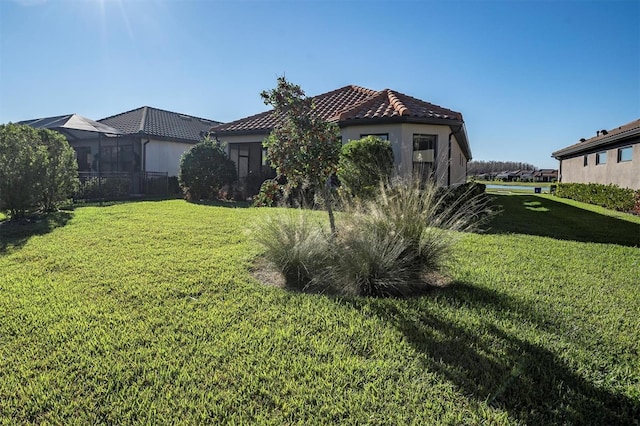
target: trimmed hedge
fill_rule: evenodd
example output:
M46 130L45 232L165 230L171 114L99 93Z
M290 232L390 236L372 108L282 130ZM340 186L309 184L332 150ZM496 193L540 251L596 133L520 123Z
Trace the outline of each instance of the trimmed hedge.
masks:
M557 187L556 194L557 196L591 204L614 210L633 213L640 214L640 191L627 188L622 188L614 184L610 184L606 185L593 183L584 184L580 183L560 183Z

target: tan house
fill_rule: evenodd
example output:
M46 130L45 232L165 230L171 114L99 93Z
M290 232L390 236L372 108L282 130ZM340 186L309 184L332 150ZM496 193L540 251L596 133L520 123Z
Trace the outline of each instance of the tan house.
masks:
M588 183L611 184L633 189L640 189L640 118L622 126L609 130L598 131L595 136L589 139L582 139L577 143L552 153L552 156L560 161L559 181L563 183Z
M326 120L339 125L343 143L370 135L374 135L391 142L397 171L400 175L407 176L420 171L434 177L439 185L446 186L464 183L466 179L467 163L472 157L467 134L462 114L388 89L377 91L350 85L314 97L315 108L314 113ZM272 172L266 160L262 142L277 123L277 117L272 110L211 128L211 133L221 141L227 143L230 157L237 164L239 180L268 175Z

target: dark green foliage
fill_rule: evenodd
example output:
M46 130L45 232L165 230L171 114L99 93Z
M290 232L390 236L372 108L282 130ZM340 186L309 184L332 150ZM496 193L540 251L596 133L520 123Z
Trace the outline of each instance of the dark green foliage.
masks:
M182 193L180 186L179 181L177 176L169 176L167 179L168 195L171 196L176 196Z
M391 143L374 136L368 136L359 140L350 141L342 147L337 175L341 184L351 195L366 198L370 198L375 195L380 184L388 182L392 172L394 160Z
M50 130L36 130L26 125L10 124L0 126L0 210L8 211L11 217L24 216L27 212L40 208L46 211L53 210L58 202L66 200L73 192L77 184L77 165L73 151L63 136Z
M130 194L131 179L125 177L91 177L81 182L74 196L75 199L84 200L96 200L100 199L105 200L122 200L128 198Z
M254 207L273 207L277 205L281 199L283 190L281 186L276 179L266 179L262 184L260 188L259 192L254 199L253 203Z
M217 199L219 191L223 186L233 184L237 179L237 173L234 162L229 159L224 148L216 141L208 137L183 154L180 164L179 181L186 199L196 201L202 199Z
M635 191L628 188L621 188L614 184L607 185L592 183L587 184L577 183L562 183L557 185L556 194L557 196L596 205L610 209L626 212L633 212L640 213L640 206L637 200L640 196L640 190Z
M64 136L58 133L46 129L38 130L42 143L46 146L48 154L41 204L44 211L51 211L55 210L57 203L66 200L72 195L79 185L78 174L78 168L74 150L69 144Z

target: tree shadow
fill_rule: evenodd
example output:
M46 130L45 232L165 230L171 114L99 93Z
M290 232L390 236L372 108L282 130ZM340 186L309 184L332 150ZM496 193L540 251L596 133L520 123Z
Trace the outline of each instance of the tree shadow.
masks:
M0 222L0 255L5 254L8 250L22 247L33 236L46 234L52 231L56 228L64 226L70 221L73 216L73 212L63 211L60 211L52 213L34 216L20 219L8 220Z
M463 308L467 319L472 314L479 322L472 327L466 326L442 312L438 313L419 300L375 299L357 299L340 301L360 310L366 304L381 319L394 325L417 351L424 355L424 368L439 374L457 387L459 391L491 406L507 411L511 417L524 424L633 424L640 416L640 401L621 394L603 390L579 375L554 352L525 340L506 330L519 324L532 324L536 330L544 330L555 335L567 335L567 325L542 313L534 304L503 294L459 282L447 288L433 290L431 298L436 297L439 305L444 306L449 314ZM485 319L495 316L496 320Z
M547 198L533 195L492 195L495 204L502 207L502 212L491 220L488 233L498 234L509 233L516 233L555 238L565 240L611 244L627 246L640 246L640 224L635 223L596 213Z

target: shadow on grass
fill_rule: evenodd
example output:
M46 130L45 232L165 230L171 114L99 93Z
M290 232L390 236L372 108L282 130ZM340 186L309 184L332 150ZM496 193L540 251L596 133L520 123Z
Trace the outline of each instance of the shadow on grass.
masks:
M413 347L425 356L424 367L428 370L438 373L464 394L508 412L510 417L524 424L633 424L640 416L640 401L599 388L579 375L555 353L538 345L504 329L520 328L519 324L528 324L529 333L537 335L541 330L564 338L569 331L566 325L548 317L536 306L509 296L462 283L455 283L450 287L434 290L431 296L445 310L428 309L428 300L359 299L342 302L359 309L366 304L381 318L397 327ZM465 325L465 321L456 321L456 312L461 309L460 318L471 320L474 325Z
M29 218L12 220L7 220L0 223L0 254L5 254L9 248L20 248L33 236L46 234L59 227L65 226L73 216L73 213L66 211L61 211L42 215L34 216Z
M188 203L206 206L220 207L233 208L248 208L252 206L252 203L248 201L232 201L210 200L201 200L197 201L187 201Z
M627 246L640 246L640 224L630 222L612 217L606 216L546 198L530 195L492 195L495 204L502 206L502 213L495 217L489 224L489 233L516 233L548 237L566 240L612 244Z

